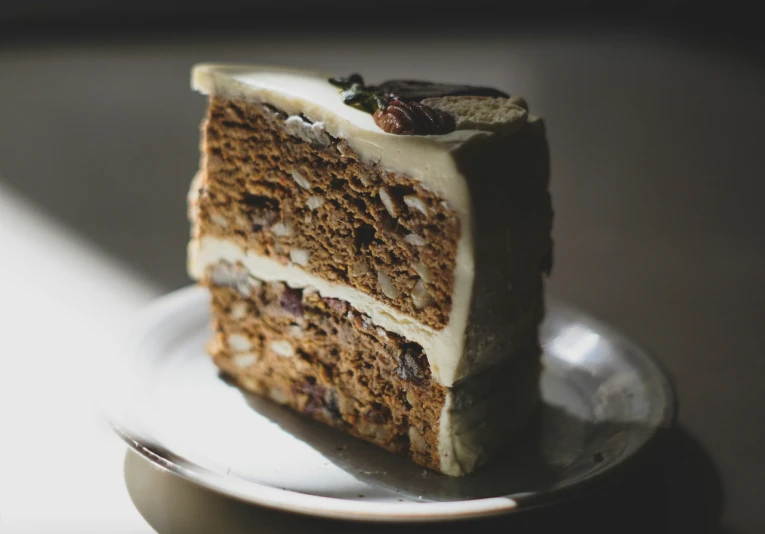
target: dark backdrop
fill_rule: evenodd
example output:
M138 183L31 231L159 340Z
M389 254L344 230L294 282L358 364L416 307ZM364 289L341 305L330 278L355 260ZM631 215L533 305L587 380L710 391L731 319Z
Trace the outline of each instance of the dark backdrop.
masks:
M749 48L761 44L762 36L758 1L736 0L723 2L675 0L578 1L554 0L515 1L473 0L435 2L420 0L390 0L386 1L340 0L325 1L307 0L219 0L212 2L157 0L106 1L102 0L8 0L0 4L0 41L43 39L63 35L82 37L87 34L113 35L146 32L184 33L191 32L220 32L222 23L229 30L275 29L289 27L325 28L334 32L350 27L376 27L410 32L448 27L483 26L499 26L524 30L533 27L588 27L613 31L624 28L638 28L720 45L734 44Z
M631 2L614 7L604 2L508 2L502 14L487 1L469 0L467 8L436 8L425 2L245 2L219 1L211 6L140 0L128 2L0 0L0 183L22 194L57 220L167 290L190 283L184 268L188 227L183 200L198 163L199 126L205 99L189 90L189 68L197 61L255 62L320 68L341 74L358 70L373 81L397 76L480 82L528 97L532 108L547 119L553 159L552 189L555 208L556 267L550 285L552 293L616 325L653 349L676 379L681 403L680 424L669 447L655 462L635 467L646 476L605 489L613 499L599 500L588 508L572 507L578 520L558 509L543 520L574 524L598 532L720 532L739 534L765 532L762 502L765 473L765 359L762 354L765 307L765 178L762 142L765 137L765 74L761 53L761 20L754 9L739 3Z

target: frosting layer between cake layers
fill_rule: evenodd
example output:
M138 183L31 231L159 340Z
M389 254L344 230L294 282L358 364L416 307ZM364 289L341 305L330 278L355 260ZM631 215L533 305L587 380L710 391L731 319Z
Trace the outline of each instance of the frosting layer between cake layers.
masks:
M318 277L293 264L284 265L272 259L247 251L232 241L211 236L202 236L189 243L189 272L194 279L202 279L206 269L224 261L233 264L240 263L251 273L263 281L281 281L296 289L308 288L317 290L322 297L342 299L352 305L356 310L369 316L372 322L421 346L427 357L434 376L440 384L449 387L453 385L453 381L443 382L454 376L455 361L459 359L464 343L464 328L452 326L452 320L443 330L436 330L425 325L378 300L354 288Z

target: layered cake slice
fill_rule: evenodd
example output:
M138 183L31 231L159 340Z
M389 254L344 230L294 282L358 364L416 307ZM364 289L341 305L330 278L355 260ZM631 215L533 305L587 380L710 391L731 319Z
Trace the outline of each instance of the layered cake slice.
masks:
M207 115L202 127L201 166L190 190L189 207L193 229L189 250L189 273L211 292L215 336L208 346L216 365L240 386L394 452L406 455L422 466L453 476L472 472L520 431L537 405L540 362L538 326L544 314L543 279L551 268L551 204L548 192L548 152L543 121L529 114L525 101L488 88L398 80L369 86L358 74L343 79L317 72L247 66L199 65L193 70L193 87L210 97Z

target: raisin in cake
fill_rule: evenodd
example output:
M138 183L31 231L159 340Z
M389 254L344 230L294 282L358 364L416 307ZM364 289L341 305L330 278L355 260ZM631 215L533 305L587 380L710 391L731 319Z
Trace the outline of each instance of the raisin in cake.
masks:
M523 428L539 400L540 347L537 330L544 313L543 282L551 267L551 205L548 189L548 152L543 121L529 113L525 101L492 89L401 80L368 86L358 74L343 79L316 72L248 66L200 65L193 68L193 88L209 96L209 109L202 127L201 166L190 191L189 208L193 229L189 250L189 273L211 292L215 335L208 347L217 366L240 386L389 450L409 456L420 465L452 476L472 472Z

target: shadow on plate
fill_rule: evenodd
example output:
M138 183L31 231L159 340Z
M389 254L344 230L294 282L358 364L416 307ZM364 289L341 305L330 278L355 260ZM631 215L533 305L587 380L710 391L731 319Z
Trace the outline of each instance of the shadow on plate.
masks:
M543 401L522 435L509 447L496 456L497 460L469 476L450 477L432 472L370 444L298 414L291 410L239 389L220 372L219 378L237 390L253 410L317 452L330 462L373 488L386 490L415 501L453 501L502 496L511 496L524 508L564 498L572 490L580 492L585 484L613 472L651 440L657 428L648 417L635 417L634 403L647 412L652 411L640 403L642 395L630 395L632 389L621 387L607 397L604 392L613 390L606 387L614 376L599 369L585 371L548 356L548 363L539 383ZM610 410L605 421L605 407Z
M482 532L544 532L582 527L591 533L722 532L719 525L723 502L720 478L712 461L693 436L679 426L667 431L616 475L567 500L545 507L483 520L429 525L399 525L396 532L466 532L478 529ZM367 534L390 533L391 525L360 524L308 517L271 510L237 501L198 486L157 467L130 450L125 459L125 478L128 491L136 507L153 528L162 534L178 532L279 532L348 533L364 530Z
M593 424L582 420L553 405L543 404L521 439L501 458L470 476L450 477L429 471L405 459L330 427L306 418L289 409L255 395L240 391L251 408L318 452L329 461L370 486L382 488L414 501L453 501L511 495L523 499L524 506L536 505L539 500L550 501L552 493L565 493L567 487L587 480L617 462L633 444L629 439L648 431L638 425L607 423Z

